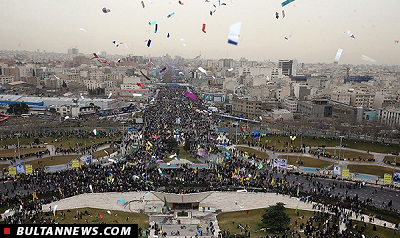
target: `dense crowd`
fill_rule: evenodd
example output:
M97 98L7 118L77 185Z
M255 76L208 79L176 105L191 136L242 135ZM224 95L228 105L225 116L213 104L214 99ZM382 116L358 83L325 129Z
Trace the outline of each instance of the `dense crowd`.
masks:
M19 179L15 179L7 183L0 184L0 207L12 208L15 213L4 218L5 222L11 224L25 223L29 220L35 223L51 223L55 220L46 219L41 209L42 205L60 199L84 193L144 191L153 191L163 187L165 192L184 193L207 191L230 191L240 188L248 188L263 192L274 192L294 196L308 196L311 202L317 202L330 212L337 213L341 211L344 201L353 212L361 211L361 206L368 204L367 200L360 199L354 191L365 187L360 183L348 183L332 181L324 182L313 176L305 176L306 181L300 181L298 176L276 168L272 169L252 155L243 160L243 153L234 149L224 152L217 147L217 132L210 130L212 123L212 119L206 109L202 106L201 102L184 96L185 91L196 93L193 87L158 87L155 98L143 112L143 124L125 133L119 144L120 149L126 151L133 145L139 143L140 149L130 154L125 155L126 160L113 163L83 165L78 169L46 173L42 170L37 170L35 175L21 175ZM208 169L194 169L190 166L186 165L173 169L159 169L156 162L165 158L170 154L175 152L179 157L179 150L183 148L194 157L204 161L198 154L199 150L205 151L206 155L213 155L211 161L207 159ZM310 220L303 222L303 229L310 236L326 237L327 233L332 237L339 235L337 227L331 225L322 227L314 224L321 222L325 215L319 214ZM39 199L32 199L34 190ZM82 135L91 138L90 131ZM77 136L73 133L69 136Z

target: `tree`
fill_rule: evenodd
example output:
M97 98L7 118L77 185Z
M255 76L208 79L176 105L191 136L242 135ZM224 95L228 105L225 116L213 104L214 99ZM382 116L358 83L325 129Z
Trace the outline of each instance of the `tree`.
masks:
M288 215L285 212L285 208L283 203L278 202L276 205L266 208L265 212L262 217L262 222L264 226L268 229L272 229L271 230L280 232L285 230L288 229L290 223L290 219Z
M11 113L15 115L28 114L29 112L29 108L27 104L25 103L16 103L14 104L10 104L8 109L7 110L8 113Z

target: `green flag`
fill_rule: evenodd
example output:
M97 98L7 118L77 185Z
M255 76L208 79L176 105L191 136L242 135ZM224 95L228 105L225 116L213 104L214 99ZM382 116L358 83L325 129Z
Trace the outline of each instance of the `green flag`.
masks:
M168 205L165 195L164 197L164 204L165 202L164 206L167 207L168 207Z
M295 211L296 214L298 210L298 204Z
M260 162L259 166L258 164L258 169L259 169L263 168L263 164Z

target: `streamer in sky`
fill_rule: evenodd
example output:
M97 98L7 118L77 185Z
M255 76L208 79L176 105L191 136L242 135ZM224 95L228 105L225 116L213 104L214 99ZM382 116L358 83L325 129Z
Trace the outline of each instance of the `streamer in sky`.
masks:
M152 21L154 22L149 22L150 27L151 26L157 23L157 21Z
M334 63L338 64L336 63L338 63L342 53L343 49L338 49L338 50L335 57Z
M169 32L167 35L167 38L171 37L170 36Z
M151 43L151 39L150 38L147 42L147 47L150 47Z
M172 13L167 16L167 18L169 18L175 14L173 11Z
M85 29L81 28L78 29L85 32L87 32Z
M230 26L230 29L228 37L228 43L235 45L239 44L238 43L242 22L236 22Z
M201 55L199 55L195 57L194 60L195 60L201 57Z
M206 33L205 28L206 28L206 24L203 24L202 29L203 32Z
M119 47L119 43L116 41L111 42L117 47Z
M108 9L105 7L103 8L102 9L103 13L109 13L110 11L110 9Z
M377 62L377 61L367 56L363 55L362 54L361 59L369 62Z
M285 12L286 11L282 10L282 19L285 18Z
M144 10L145 6L145 5L143 1L141 1L141 3Z
M282 8L283 7L295 1L296 0L287 0L283 2L281 4Z
M290 40L292 36L293 31L292 33L291 31L291 35L290 33L289 37L283 37L287 40Z
M197 101L195 102L198 102L197 97L195 94L189 92L185 92L184 95L185 96L193 99Z
M207 72L204 68L200 67L199 66L198 70L203 73L206 74L207 74Z
M158 24L155 24L155 32L153 33L157 33L158 28Z
M276 12L276 19L279 19L279 14L280 13Z
M346 31L346 32L354 41L355 37L351 31L349 30Z
M185 4L181 1L178 1L180 5L184 5Z
M395 40L395 44L399 44L399 40Z

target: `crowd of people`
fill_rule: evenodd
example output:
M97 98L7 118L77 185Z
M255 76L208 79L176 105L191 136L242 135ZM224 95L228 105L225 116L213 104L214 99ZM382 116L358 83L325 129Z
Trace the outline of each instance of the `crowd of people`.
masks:
M366 199L360 199L355 191L364 187L357 182L352 184L338 181L323 182L314 176L304 176L305 180L300 180L300 176L291 174L284 170L269 167L254 155L250 155L247 159L243 159L242 153L234 149L224 152L217 147L217 132L211 130L214 121L200 100L184 96L185 92L189 91L196 95L195 89L191 87L173 87L159 86L153 99L148 107L142 111L143 119L143 124L135 126L135 130L127 130L119 142L119 147L126 151L133 145L138 143L142 146L133 153L124 155L125 160L112 163L83 165L77 169L46 173L39 168L33 175L22 175L17 179L9 177L9 181L0 185L0 207L5 207L13 210L13 214L2 218L4 222L10 224L18 224L30 221L36 223L47 223L55 221L44 218L41 208L43 204L84 193L91 193L145 191L152 191L164 188L164 192L185 193L207 191L230 191L240 188L247 188L262 192L273 192L293 196L308 196L307 202L317 202L332 212L336 212L347 204L347 208L358 211L367 203ZM199 149L204 151L213 158L207 161L209 168L201 169L184 166L172 169L161 169L157 167L157 160L162 160L175 151L179 155L179 149L184 149L194 157L198 157ZM334 226L325 226L322 230L314 223L320 223L322 214L303 224L303 229L311 236L325 237L324 234L338 234L338 229ZM91 138L90 131L81 135L85 138ZM62 135L45 135L57 137ZM74 132L69 136L77 136Z

